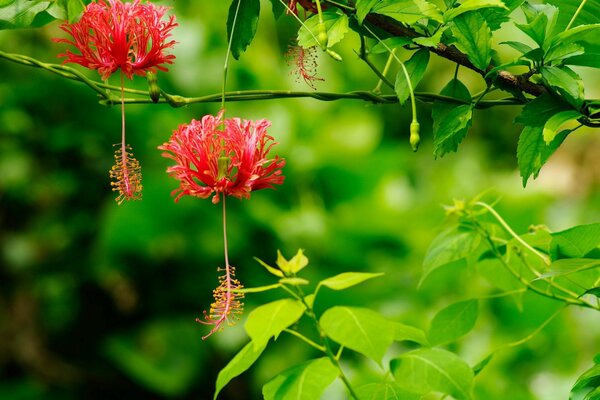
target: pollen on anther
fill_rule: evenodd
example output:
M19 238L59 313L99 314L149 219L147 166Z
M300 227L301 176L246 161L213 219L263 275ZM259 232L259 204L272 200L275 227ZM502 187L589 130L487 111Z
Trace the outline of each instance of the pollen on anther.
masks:
M141 200L142 196L141 169L139 162L134 157L131 148L128 144L124 149L119 146L114 155L115 161L115 165L110 169L110 174L112 190L118 192L118 196L115 199L119 205L124 201L137 200Z

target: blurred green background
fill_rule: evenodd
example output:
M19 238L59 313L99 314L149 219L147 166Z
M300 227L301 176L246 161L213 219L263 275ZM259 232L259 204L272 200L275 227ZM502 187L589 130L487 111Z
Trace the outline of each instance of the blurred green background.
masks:
M120 108L100 106L90 88L43 71L0 60L0 399L211 398L217 373L246 341L242 322L202 342L207 329L193 321L210 305L222 258L221 209L207 200L185 198L175 205L170 194L178 183L164 173L169 163L157 149L178 125L218 110L219 104L203 104L175 110L165 105L127 105L127 136L143 170L143 201L116 205L107 174L113 161L113 144L120 141ZM474 126L457 153L433 159L428 104L418 104L423 137L421 150L413 154L408 143L409 112L398 105L374 105L359 101L320 102L309 98L226 104L227 116L272 120L270 132L280 144L273 150L287 160L284 186L254 193L249 201L228 201L230 258L246 288L273 282L254 256L273 264L278 248L289 257L302 247L311 261L305 275L313 281L345 271L385 272L387 276L342 293L323 291L319 309L338 303L371 307L396 320L424 328L435 312L454 301L493 292L493 286L464 270L450 270L417 288L423 254L444 225L443 205L491 189L489 198L502 197L497 209L520 234L531 224L547 224L553 231L600 220L600 143L596 132L580 130L570 137L542 170L539 179L522 188L515 157L519 128L512 122L519 109L507 107L475 112ZM568 309L525 345L499 353L476 380L477 399L565 399L576 378L591 365L593 355L600 350L600 318L591 311ZM177 15L175 62L168 73L159 73L159 84L169 92L191 97L220 92L225 51L226 3L181 0L167 3ZM296 81L283 56L298 27L288 16L275 23L268 2L264 2L257 37L239 62L231 62L228 89L311 89ZM452 348L473 365L499 346L526 336L557 308L555 303L526 294L521 308L509 298L482 301L476 330ZM267 350L256 366L226 387L222 399L259 399L261 386L276 373L297 362L315 356L311 348L284 334ZM351 36L338 48L343 64L320 55L318 91L370 90L378 81L356 55L357 39ZM65 46L50 40L63 34L54 23L37 30L0 31L0 49L56 63ZM454 66L434 56L418 91L439 91L454 74ZM377 374L377 367L352 355L345 367L357 383ZM588 98L600 97L600 80L582 68ZM246 313L260 304L283 295L270 292L246 296ZM474 93L483 88L475 76L461 69L459 75ZM326 399L344 398L338 384L328 391ZM518 35L509 25L502 29L504 39ZM145 81L137 76L128 86L145 88Z

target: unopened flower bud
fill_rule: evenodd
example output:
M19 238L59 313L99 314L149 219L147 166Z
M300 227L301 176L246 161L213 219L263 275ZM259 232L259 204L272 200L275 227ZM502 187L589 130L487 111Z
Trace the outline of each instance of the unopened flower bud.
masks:
M342 57L337 53L334 51L330 49L326 49L326 53L330 56L335 60L338 61L342 61Z
M149 93L150 97L154 103L158 103L160 96L160 87L158 86L157 77L156 73L148 71L147 73L146 71L146 77L149 88Z
M319 30L317 38L320 45L323 50L327 50L327 46L328 38L325 25L322 21L318 26L318 30Z
M417 151L420 141L420 125L417 120L413 120L410 125L410 134L409 141L413 151Z

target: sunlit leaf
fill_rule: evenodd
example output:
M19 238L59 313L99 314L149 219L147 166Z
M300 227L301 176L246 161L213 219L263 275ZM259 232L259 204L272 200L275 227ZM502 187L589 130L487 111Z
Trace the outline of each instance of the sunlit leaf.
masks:
M478 316L478 301L473 299L455 303L439 311L432 319L428 334L429 341L433 345L445 344L456 340L471 331L474 326Z
M423 394L434 392L440 392L448 394L459 400L467 400L472 398L472 391L474 374L472 369L460 358L456 354L440 349L420 349L405 353L399 357L391 360L390 368L399 385L411 391Z
M411 38L407 37L391 37L377 43L371 48L370 52L373 54L379 54L389 52L388 48L393 49L404 46L413 42Z
M49 1L37 1L18 0L7 3L9 4L0 6L0 29L12 29L27 28L31 26L37 15L47 10L53 3Z
M412 326L396 322L392 322L394 330L394 341L410 341L427 346L428 342L425 334L422 330Z
M584 54L585 50L583 46L579 44L575 43L571 43L563 44L562 43L555 46L548 50L544 56L544 61L551 64L552 63L583 54Z
M593 223L595 224L580 225L558 232L551 233L552 238L551 247L551 254L552 260L557 260L563 258L600 258L599 250L600 244L600 223Z
M543 80L551 89L558 93L567 101L575 107L580 107L584 101L583 84L579 76L567 67L544 66L541 70Z
M567 122L581 117L583 115L579 112L574 110L566 110L558 113L552 116L546 123L543 128L543 137L546 144L550 144L555 138L559 132L559 129Z
M562 259L552 262L548 270L541 275L540 278L545 278L552 277L563 276L575 273L586 270L600 267L600 259L572 258L565 258L567 259Z
M359 23L362 24L364 19L369 12L370 12L372 8L379 0L358 0L355 5L356 9L356 17Z
M491 7L496 8L507 9L503 1L499 0L466 0L457 7L447 10L444 14L444 21L448 22L452 20L458 16L469 11L481 10L483 8Z
M434 239L426 253L423 263L423 273L421 277L419 285L435 270L445 265L466 258L479 245L480 237L478 233L472 230L466 230L459 227L454 227L443 232Z
M271 337L277 338L280 333L298 320L303 314L305 307L301 302L293 299L282 299L262 305L256 308L249 314L244 326L247 333L250 337L257 348L265 345Z
M374 278L379 277L383 275L383 273L374 273L352 272L345 272L326 279L318 283L321 286L325 286L331 289L336 290L342 290L359 284L367 280Z
M410 78L411 86L414 91L424 75L429 61L429 51L426 49L421 49L414 53L409 60L407 60L404 64ZM401 105L403 105L409 97L410 95L408 83L406 76L402 68L400 68L397 73L394 88L397 96Z
M472 119L472 105L459 105L454 108L440 120L439 127L434 136L434 156L441 157L448 153L457 151L459 145L466 135L471 125Z
M363 354L379 363L387 349L394 340L395 330L393 324L378 313L370 309L349 307L336 306L329 309L321 316L320 323L326 334L332 339L342 345Z
M324 357L317 359L311 360L291 368L279 374L263 386L262 392L265 400L310 400L319 399L324 390L335 380L339 373L338 369L334 366L328 358Z
M566 129L557 134L549 144L546 143L543 136L543 126L526 126L520 134L517 149L517 157L524 188L526 185L529 177L537 178L541 168L550 157L562 143L571 131Z
M278 249L277 256L277 260L276 262L279 269L288 275L295 274L300 271L308 265L308 258L303 254L303 250L299 249L296 255L289 260L289 261L285 259Z
M553 36L558 14L558 9L552 5L546 4L532 4L525 2L521 8L526 17L527 22L524 24L519 24L515 23L515 26L525 33L541 47L545 44L547 39Z
M452 31L453 35L456 40L455 46L460 50L467 55L472 64L477 68L483 71L488 67L491 59L491 44L492 34L486 22L478 12L468 12L460 15L453 19Z
M330 47L340 41L348 31L348 17L344 14L338 14L333 11L326 11L322 13L323 21L326 29L328 40L326 46ZM313 15L305 21L303 26L298 30L298 44L303 47L307 48L320 45L317 40L319 29L319 19L318 15Z
M598 390L600 387L600 364L597 359L596 364L586 371L580 376L575 384L571 390L571 392L589 391L583 400L597 400L600 393Z
M260 11L260 0L233 0L230 6L227 21L227 37L231 39L231 53L235 59L238 59L252 41L256 33ZM233 28L233 37L231 34Z
M435 4L422 0L384 0L374 5L371 12L388 16L402 23L411 25L422 19L427 18L440 22L442 21L441 13Z
M382 382L380 383L373 383L367 384L357 387L355 391L358 397L358 400L421 400L421 395L410 392L400 387L392 382Z
M450 97L455 99L462 100L466 103L471 103L471 96L467 87L458 79L452 79L440 92L441 95ZM445 116L457 106L457 103L454 103L442 101L435 101L433 105L431 114L433 121L433 131L435 136L439 130L441 121L445 118Z
M223 369L219 373L217 377L215 392L213 399L216 399L221 390L234 378L240 375L253 365L254 363L260 356L266 347L266 342L257 345L251 341L245 345Z

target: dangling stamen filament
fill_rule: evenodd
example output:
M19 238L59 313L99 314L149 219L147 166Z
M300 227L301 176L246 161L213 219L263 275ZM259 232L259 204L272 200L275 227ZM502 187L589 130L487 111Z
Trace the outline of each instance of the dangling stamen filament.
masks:
M225 268L218 270L226 272L223 276L219 277L219 286L213 290L214 301L211 305L209 312L204 311L204 321L197 317L196 321L203 324L214 326L208 334L201 338L204 340L219 330L224 322L227 322L230 326L235 324L243 310L243 302L244 294L238 291L243 287L235 277L235 268L229 264L228 255L228 247L226 225L226 205L225 196L223 196L223 228L224 246Z
M115 151L115 163L110 171L110 178L115 180L111 184L113 191L118 191L119 194L115 200L120 204L125 200L140 200L142 196L141 169L139 162L133 156L130 146L126 144L125 126L124 83L124 75L121 71L121 102L122 124L122 137L120 149Z

